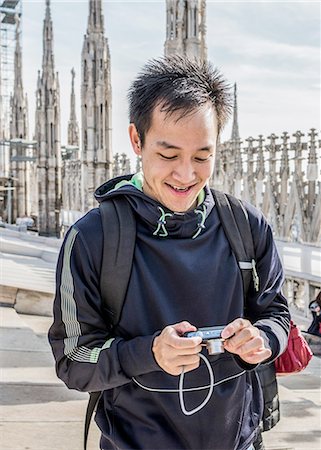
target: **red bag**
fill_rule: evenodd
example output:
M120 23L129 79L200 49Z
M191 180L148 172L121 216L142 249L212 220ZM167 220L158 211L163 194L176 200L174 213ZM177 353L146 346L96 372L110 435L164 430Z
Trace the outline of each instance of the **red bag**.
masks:
M275 361L275 367L277 375L285 375L299 372L306 368L313 355L313 354L307 342L301 333L300 329L290 320L290 330L288 342L288 345L286 349L283 354L278 357Z

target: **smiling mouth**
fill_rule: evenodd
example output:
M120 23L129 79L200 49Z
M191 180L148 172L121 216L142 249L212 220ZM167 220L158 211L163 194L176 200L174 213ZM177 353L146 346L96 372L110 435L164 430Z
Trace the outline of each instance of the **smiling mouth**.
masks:
M194 186L183 187L167 184L169 183L164 183L173 190L178 193L185 193L190 191Z

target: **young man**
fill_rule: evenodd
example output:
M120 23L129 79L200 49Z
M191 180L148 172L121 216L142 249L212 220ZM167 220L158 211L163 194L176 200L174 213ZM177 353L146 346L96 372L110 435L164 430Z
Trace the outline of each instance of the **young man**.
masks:
M213 171L217 139L230 111L229 89L220 74L208 64L199 64L178 56L149 61L132 85L129 93L130 115L129 136L135 153L142 158L142 173L134 175L130 181L111 180L98 190L97 198L100 202L107 198L125 197L136 215L137 231L132 271L121 317L112 337L108 333L108 317L103 314L100 289L100 271L102 256L102 227L99 209L92 210L71 228L64 242L57 267L57 288L54 309L54 320L49 336L57 364L57 373L69 388L85 391L103 391L97 410L96 421L101 430L101 449L134 449L249 450L256 437L262 410L261 393L256 374L253 370L258 364L273 361L286 347L289 317L286 301L280 292L283 279L282 270L270 229L261 213L249 205L245 205L252 228L260 286L258 292L251 286L247 297L248 317L244 318L242 276L221 225L208 183ZM202 350L200 336L185 338L183 333L202 327L223 325L224 353L211 356ZM207 404L201 407L210 385L208 371L213 373L216 385ZM184 387L179 389L179 377L184 369ZM210 369L203 360L203 354L210 363ZM195 414L186 415L197 407Z

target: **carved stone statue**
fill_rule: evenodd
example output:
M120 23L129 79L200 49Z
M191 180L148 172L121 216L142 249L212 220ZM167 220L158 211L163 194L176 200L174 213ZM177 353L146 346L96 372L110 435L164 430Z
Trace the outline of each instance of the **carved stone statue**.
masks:
M184 0L180 0L178 1L177 10L177 22L179 23L183 21L185 10L185 2Z

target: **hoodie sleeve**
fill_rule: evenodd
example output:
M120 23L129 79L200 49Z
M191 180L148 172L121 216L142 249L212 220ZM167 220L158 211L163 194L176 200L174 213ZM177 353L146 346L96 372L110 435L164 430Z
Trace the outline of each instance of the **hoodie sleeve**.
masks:
M250 205L246 204L249 215L253 238L256 258L256 267L259 278L259 291L256 292L252 282L249 290L246 302L249 319L260 331L263 338L272 350L272 355L266 363L272 361L280 355L287 347L290 320L290 316L286 299L282 294L281 290L284 280L283 268L281 263L273 237L272 231L265 219L263 215Z
M85 240L78 226L73 226L67 234L61 249L58 261L56 275L56 291L54 303L54 321L49 331L49 339L56 362L56 371L59 378L70 388L90 392L109 389L131 382L131 376L145 374L159 369L151 350L154 336L142 336L128 340L109 335L110 328L104 319L99 287L98 265L97 245L91 234L92 245L88 245L90 239ZM126 374L121 362L126 366Z

